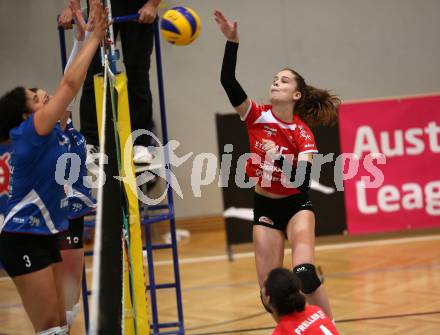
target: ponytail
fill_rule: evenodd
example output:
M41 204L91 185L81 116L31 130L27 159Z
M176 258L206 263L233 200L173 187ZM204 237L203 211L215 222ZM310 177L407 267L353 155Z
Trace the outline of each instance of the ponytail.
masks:
M305 296L300 291L301 283L298 277L293 272L283 268L277 268L270 272L265 283L265 292L270 298L270 305L275 308L277 314L281 316L290 314L294 312L302 312L305 308Z
M296 105L294 113L300 116L300 118L310 126L333 125L337 122L338 112L338 108L341 102L338 96L331 94L330 91L313 87L306 84L304 78L294 70L288 68L284 70L288 70L294 74L297 82L298 88L301 94L301 98Z
M280 315L288 314L292 312L292 311L299 312L303 311L305 307L305 296L298 291L299 292L290 293L292 294L288 295L284 305L282 309L279 311Z

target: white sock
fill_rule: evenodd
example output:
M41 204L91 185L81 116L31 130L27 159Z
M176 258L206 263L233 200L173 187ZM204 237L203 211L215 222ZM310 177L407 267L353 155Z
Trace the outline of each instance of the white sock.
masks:
M52 328L36 333L36 335L56 335L60 334L61 328L62 327L52 327Z
M59 335L68 335L69 333L69 327L68 325L64 325L64 326L60 328L60 331L56 334Z
M71 311L66 311L66 315L67 325L71 326L73 323L80 310L80 304L79 302L73 306Z

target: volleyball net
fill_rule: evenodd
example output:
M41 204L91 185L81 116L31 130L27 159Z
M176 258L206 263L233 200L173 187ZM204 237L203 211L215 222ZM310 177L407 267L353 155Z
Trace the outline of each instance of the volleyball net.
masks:
M133 190L137 189L133 162L131 152L132 146L130 116L128 100L127 81L125 73L116 71L116 54L112 26L110 25L106 38L109 43L105 43L101 50L103 61L103 74L94 76L95 99L100 143L98 190L98 206L96 215L92 288L93 293L89 334L124 334L129 335L148 334L150 330L143 259L138 197ZM110 21L111 19L111 8L108 3ZM127 16L127 20L133 19Z
M118 55L116 51L112 25L110 25L101 52L103 73L94 77L94 87L100 148L98 172L98 177L94 187L98 190L96 220L86 221L86 227L95 228L94 250L85 252L86 257L93 255L93 269L92 290L88 291L84 269L83 288L84 321L87 334L122 334L126 335L149 334L184 334L184 325L177 246L176 227L169 155L167 145L162 145L160 140L148 132L158 143L155 151L163 162L159 164L164 169L159 172L155 164L136 170L132 160L133 141L132 141L126 73L118 72L116 66ZM158 21L154 23L154 38L162 143L168 143L168 137ZM138 183L145 184L149 172L155 174L157 170L164 183L166 198L162 203L138 203ZM157 282L153 254L154 250L171 250L174 276L170 282ZM163 320L158 311L159 300L157 296L157 290L174 290L176 299L177 320ZM168 221L172 241L163 243L153 242L150 229L152 224ZM64 28L58 27L62 68L66 65L66 45ZM139 14L111 18L111 9L108 5L109 10L109 19L110 23L138 20ZM91 314L89 319L88 296L92 292ZM144 267L143 248L147 258L148 272ZM141 225L145 232L145 246L142 242ZM148 276L148 286L146 282L146 272Z

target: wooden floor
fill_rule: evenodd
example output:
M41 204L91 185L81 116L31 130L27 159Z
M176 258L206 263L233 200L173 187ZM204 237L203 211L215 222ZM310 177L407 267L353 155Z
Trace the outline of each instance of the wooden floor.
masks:
M440 335L440 236L439 231L421 237L419 231L417 236L408 235L376 240L353 241L350 237L339 238L337 242L327 239L318 239L317 262L323 269L326 278L325 283L337 322L337 327L341 334L400 334ZM241 334L269 334L275 325L270 317L263 311L259 299L251 244L234 248L236 258L232 263L226 259L224 231L197 233L179 244L180 264L186 335ZM2 276L0 280L0 334L17 335L32 334L32 327L25 314L19 299L9 278ZM161 322L176 321L175 296L169 291L158 295ZM158 282L166 282L172 280L172 269L169 264L170 254L161 249L156 255ZM81 316L74 324L72 335L84 334L83 321ZM286 253L286 266L290 268L290 254Z

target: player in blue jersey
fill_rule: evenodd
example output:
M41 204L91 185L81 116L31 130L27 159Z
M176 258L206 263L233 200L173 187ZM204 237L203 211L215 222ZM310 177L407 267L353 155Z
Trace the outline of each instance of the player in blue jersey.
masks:
M85 178L87 176L86 161L86 142L84 136L74 128L69 118L65 132L70 141L70 152L79 157L80 167L78 178L72 185L67 185L66 190L68 205L68 209L69 229L59 234L58 236L63 262L64 290L65 294L66 314L66 320L69 327L71 326L80 309L79 297L80 297L84 258L83 240L84 226L84 216L88 214L96 209L96 201L92 195L91 188L89 187Z
M79 297L80 297L84 260L83 238L84 228L84 216L88 214L96 209L96 201L92 195L90 186L86 178L87 174L86 161L86 141L83 135L73 127L72 119L68 118L64 128L64 123L62 125L69 140L69 151L74 157L68 167L68 171L64 174L74 178L73 184L65 185L65 190L68 202L68 229L58 234L58 238L62 257L62 267L67 324L70 328L74 320L80 309ZM74 17L75 23L74 30L75 41L68 61L66 65L65 71L67 71L73 60L83 47L85 42L90 36L90 32L87 32L87 25L81 16ZM81 9L76 1L70 1L69 4L73 13ZM67 107L68 115L73 109L73 104Z
M55 171L58 158L68 151L70 140L57 122L66 118L66 108L76 95L83 83L87 70L94 55L104 36L107 25L107 16L99 0L95 0L92 6L93 32L71 64L60 83L53 97L41 90L36 93L22 87L17 87L0 98L0 110L2 121L0 125L0 142L10 137L12 143L10 188L7 215L0 229L0 261L13 281L21 297L25 309L37 334L46 335L67 334L60 251L57 234L68 227L68 202L65 196L64 187L56 182Z
M79 299L81 291L81 285L84 261L83 237L84 231L84 217L92 212L96 209L96 200L93 196L89 182L85 177L87 176L86 159L86 141L83 135L73 127L72 119L68 118L64 131L69 140L69 153L75 154L75 161L71 164L69 171L66 175L73 173L72 165L76 164L79 169L78 174L74 173L76 178L72 185L65 185L65 193L67 197L68 213L68 229L59 233L58 238L62 259L62 267L67 324L69 329L80 310L80 306ZM76 39L72 53L65 69L67 69L71 62L82 47L81 42L85 37L83 31L82 39ZM40 89L30 89L38 94L42 93ZM68 112L72 109L69 105Z

